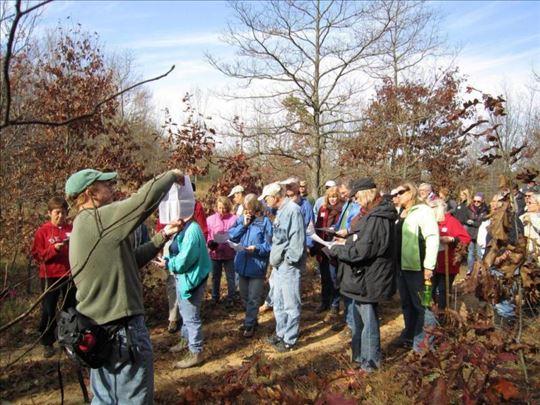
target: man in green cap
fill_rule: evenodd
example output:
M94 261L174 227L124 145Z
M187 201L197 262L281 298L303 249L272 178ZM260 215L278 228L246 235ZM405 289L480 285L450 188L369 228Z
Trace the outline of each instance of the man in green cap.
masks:
M165 243L167 239L183 227L183 221L178 221L168 225L149 242L134 249L130 240L133 231L155 210L174 182L183 183L183 174L178 170L171 170L149 181L130 197L124 200L113 202L113 185L118 173L84 169L69 177L65 186L66 195L77 211L70 239L69 257L74 281L77 287L77 311L99 325L116 326L111 357L102 367L91 370L91 384L95 403L153 404L153 354L149 333L145 325L142 287L139 270L155 256Z

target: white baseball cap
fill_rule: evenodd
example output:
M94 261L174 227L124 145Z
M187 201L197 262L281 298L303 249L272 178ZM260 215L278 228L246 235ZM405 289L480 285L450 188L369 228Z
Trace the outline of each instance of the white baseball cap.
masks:
M299 179L295 177L290 177L284 180L279 182L278 184L283 185L297 184L299 183Z
M267 196L274 196L280 193L281 189L281 187L279 183L273 183L266 185L263 189L261 196L258 197L259 202L260 201L264 200Z
M328 180L328 182L327 180L324 186L327 188L334 187L338 186L337 185L336 182L332 180Z
M238 193L242 193L244 192L244 188L240 185L236 185L238 186L233 187L229 194L228 193L228 197L230 197L234 196L234 194Z

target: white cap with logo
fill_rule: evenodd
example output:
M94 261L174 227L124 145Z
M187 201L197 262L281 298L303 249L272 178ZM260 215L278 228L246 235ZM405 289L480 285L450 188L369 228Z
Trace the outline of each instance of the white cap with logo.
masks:
M334 187L338 186L337 185L336 182L332 180L328 180L328 182L327 180L324 186L327 188Z
M244 192L244 188L240 185L236 185L238 186L233 187L229 194L228 193L228 197L231 197L235 195L233 194Z
M266 197L270 196L274 196L280 193L281 189L281 188L280 184L276 183L273 183L266 185L263 189L261 196L258 197L258 200L263 201Z

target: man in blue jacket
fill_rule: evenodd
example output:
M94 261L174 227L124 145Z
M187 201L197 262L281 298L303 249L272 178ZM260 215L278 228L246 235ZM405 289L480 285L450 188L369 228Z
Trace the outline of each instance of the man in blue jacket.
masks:
M285 190L276 182L265 187L259 199L265 201L269 208L277 208L277 213L273 226L272 247L270 255L270 263L272 267L274 314L276 325L275 334L268 338L268 342L274 346L278 352L290 351L294 349L298 339L301 307L300 284L301 271L305 261L305 226L300 207L290 199L286 197Z

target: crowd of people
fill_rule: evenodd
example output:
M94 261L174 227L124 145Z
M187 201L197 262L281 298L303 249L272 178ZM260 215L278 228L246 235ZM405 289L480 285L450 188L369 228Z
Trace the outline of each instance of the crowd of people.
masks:
M36 231L32 253L40 267L39 276L46 291L39 328L45 357L53 356L55 313L61 292L63 307L75 306L77 311L98 325L116 326L112 332L113 352L104 366L91 370L91 384L95 403L116 403L121 398L134 403L151 403L153 396L153 356L149 333L145 325L140 269L152 260L168 272L169 332L180 332L178 343L169 349L173 352L187 351L185 357L174 365L178 368L196 367L204 361L204 344L201 311L208 279L212 279L210 305L224 305L228 308L241 301L246 315L239 329L243 339L255 337L260 311L272 308L275 322L275 331L265 341L279 353L297 349L301 325L302 304L300 287L308 256L316 258L321 287L319 313L328 312L328 319L336 323L345 323L351 332L352 361L362 370L373 373L381 366L381 352L378 304L399 292L405 322L398 344L420 351L430 347L423 328L437 323L437 312L433 308L443 309L448 305L454 279L459 272L460 264L454 260L458 243L468 247L467 275L473 271L475 262L486 254L491 230L489 226L493 213L504 207L517 216L514 241L520 233L528 238L528 249L538 257L540 245L540 190L533 182L524 189L501 190L487 206L484 193L461 189L455 201L447 188L434 189L431 184L403 182L390 191L381 189L370 177L337 184L333 179L326 182L324 194L311 203L308 196L307 183L294 177L266 185L260 195L244 193L246 185L235 185L227 196L217 197L212 216L205 217L201 204L196 201L194 214L165 225L159 223L153 238L148 237L144 222L154 211L173 183L183 184L184 176L177 170L166 172L145 184L129 198L113 202L113 188L118 174L86 169L70 175L65 186L66 195L75 212L73 224L67 223L67 202L61 197L53 197L48 204L49 221ZM227 283L227 294L223 299L220 294L223 272ZM425 300L426 285L434 298Z

